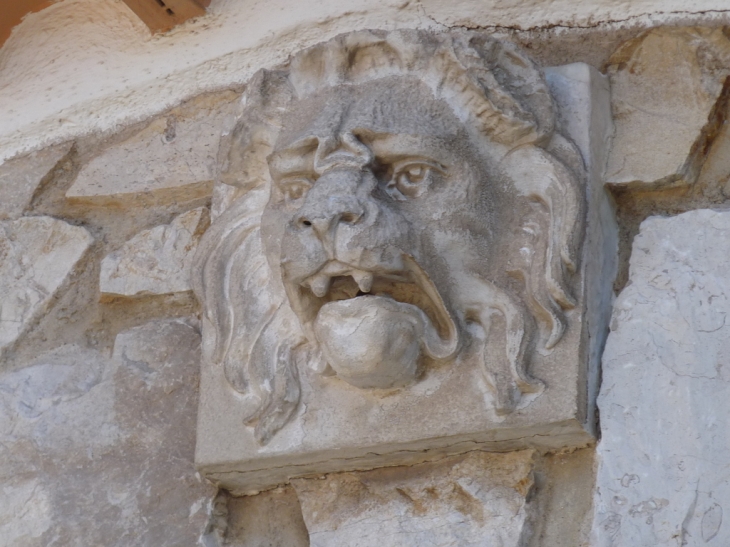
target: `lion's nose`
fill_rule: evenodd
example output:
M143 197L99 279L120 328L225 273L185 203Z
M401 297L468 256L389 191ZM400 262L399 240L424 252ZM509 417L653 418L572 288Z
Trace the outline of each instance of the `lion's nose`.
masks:
M340 225L354 225L360 222L363 216L363 211L356 207L352 207L342 211L335 211L322 214L302 214L298 216L296 223L299 228L304 230L311 229L321 238L325 236L335 229Z

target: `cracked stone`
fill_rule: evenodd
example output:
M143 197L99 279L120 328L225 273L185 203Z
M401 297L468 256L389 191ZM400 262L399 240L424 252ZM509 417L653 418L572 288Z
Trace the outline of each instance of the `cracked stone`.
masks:
M595 511L591 546L632 547L640 545L666 545L703 546L712 539L711 546L730 543L730 525L721 519L730 498L730 472L726 464L730 439L726 425L730 419L730 401L728 395L730 340L726 318L730 310L730 271L727 258L730 252L730 211L697 210L668 218L651 217L644 222L634 241L630 267L630 281L615 303L611 330L603 358L603 382L599 398L602 438L598 446L598 472L594 501Z
M30 204L34 193L46 176L68 153L72 146L70 142L48 148L17 158L12 159L0 164L0 211L0 220L16 219L20 217Z
M74 269L93 241L87 230L50 217L24 217L17 220L0 222L0 351L12 345L50 306L55 294Z
M189 271L194 254L200 239L209 223L209 214L207 208L197 208L178 216L169 224L142 231L124 244L122 248L108 255L101 263L100 288L102 295L133 297L148 294L169 294L190 291Z
M207 509L216 490L197 475L193 463L200 339L197 329L181 320L155 321L119 334L111 358L96 351L70 344L43 355L23 369L0 375L0 496L0 546L33 547L44 545L125 547L131 545L163 547L195 545L205 526Z
M721 29L660 27L650 30L622 45L611 57L608 68L612 92L612 107L616 129L606 171L606 181L613 183L694 183L702 160L702 146L692 146L708 137L702 133L713 107L721 93L724 81L730 72L730 42Z
M476 451L430 463L360 472L331 474L322 479L299 479L292 481L300 500L312 547L404 547L429 545L435 547L462 545L497 545L508 547L523 545L529 535L527 520L530 509L527 499L533 484L533 450L500 454Z

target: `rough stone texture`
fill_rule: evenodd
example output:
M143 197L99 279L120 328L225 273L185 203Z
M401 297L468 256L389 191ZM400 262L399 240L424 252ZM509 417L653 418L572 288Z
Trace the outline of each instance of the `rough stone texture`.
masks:
M658 183L695 182L702 150L692 150L694 144L702 142L702 130L722 89L725 78L730 72L730 42L721 29L685 28L666 27L649 30L636 39L628 41L612 55L608 69L611 82L613 111L616 130L606 172L606 181L616 183Z
M76 265L92 243L92 236L84 229L50 217L24 217L17 220L0 222L0 352L14 343L29 326L47 310L56 292L73 271Z
M303 519L300 503L295 490L290 486L286 486L252 496L232 497L227 502L227 526L224 545L228 547L310 547L309 535Z
M537 460L535 471L535 484L531 512L533 516L531 526L534 531L530 540L526 545L530 547L587 547L593 516L593 508L592 499L595 480L594 463L595 450L591 447L567 453L557 453L547 454Z
M113 144L82 168L76 180L66 194L71 201L94 204L127 204L139 201L190 201L211 194L216 171L216 162L220 136L225 130L227 121L237 106L237 94L230 92L220 96L200 97L154 120L143 129L123 142Z
M24 369L0 375L0 543L3 547L80 546L98 545L125 547L130 545L150 547L195 545L205 525L207 505L215 491L196 474L192 463L199 360L199 336L194 328L180 321L157 321L119 334L112 359L78 346L66 346L45 355Z
M333 474L321 479L298 479L293 483L300 500L312 547L420 547L427 545L434 547L460 547L484 545L498 545L504 547L522 546L531 533L526 523L529 511L528 496L533 484L533 455L530 450L508 454L473 452L455 458L408 467L387 468L368 472Z
M197 208L175 218L171 223L140 232L124 244L122 248L102 259L100 277L100 290L103 296L126 296L131 297L152 294L170 294L192 290L189 277L192 258L202 235L209 224L209 213L207 208Z
M30 204L34 193L45 177L71 149L73 143L65 143L38 151L21 157L12 159L0 164L0 220L18 219Z
M630 268L630 282L617 299L603 362L603 382L599 399L602 435L598 448L598 470L592 543L595 547L678 546L727 545L730 540L730 526L723 514L730 506L730 472L727 463L730 441L726 426L730 418L730 399L728 395L730 340L726 318L730 310L728 254L730 250L730 211L697 210L669 218L647 218L634 242Z

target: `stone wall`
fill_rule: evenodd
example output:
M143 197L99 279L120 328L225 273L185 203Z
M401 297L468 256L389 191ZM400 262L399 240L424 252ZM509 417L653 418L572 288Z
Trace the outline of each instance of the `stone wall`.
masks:
M0 135L0 371L0 546L83 545L325 546L500 545L517 547L725 545L730 538L728 511L725 354L728 217L730 52L728 13L657 15L660 7L633 5L628 15L656 14L617 24L616 8L606 5L590 16L505 9L490 19L469 1L447 13L438 2L363 7L358 14L293 14L274 39L254 51L241 43L224 52L222 43L241 14L221 1L211 17L157 39L159 47L190 31L215 36L205 55L169 74L139 76L121 108L105 82L82 98L65 88L52 107L37 107L19 91L48 77L29 73L0 91L12 99L10 122ZM208 246L217 219L233 210L243 191L226 185L228 155L220 153L235 132L252 85L247 82L257 67L284 68L289 55L340 33L377 26L438 30L477 25L491 39L514 42L538 63L554 100L557 130L571 142L582 162L562 161L580 175L586 214L580 267L572 281L579 307L558 309L567 317L563 365L553 365L548 350L536 351L530 370L546 389L505 419L459 400L423 411L394 391L380 394L372 407L351 385L338 422L337 374L317 379L302 372L304 399L271 443L255 444L253 427L244 421L245 393L210 371L215 340L196 272L198 248ZM0 74L12 74L36 40L37 24L75 23L84 2L68 0L27 22L0 52ZM452 398L483 390L488 403L497 396L476 380L444 394ZM441 418L459 439L446 441L441 429L425 440L419 436ZM417 395L431 398L441 369L436 367ZM504 28L497 17L518 16L530 30ZM539 397L553 402L534 416L529 412ZM561 391L557 370L577 386ZM122 4L112 2L99 9L116 13ZM180 86L163 100L153 94ZM330 394L324 403L313 398L317 391ZM400 445L388 432L405 432ZM115 25L137 24L117 17ZM61 112L59 127L48 125Z

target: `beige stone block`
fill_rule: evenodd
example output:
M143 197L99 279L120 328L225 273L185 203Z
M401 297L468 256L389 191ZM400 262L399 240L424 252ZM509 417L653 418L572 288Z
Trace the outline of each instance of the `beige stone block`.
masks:
M300 503L295 491L290 485L263 492L254 496L232 497L228 499L225 538L225 547L310 547L309 535L303 519Z
M0 165L0 220L15 219L21 216L30 204L35 192L43 180L62 158L66 156L72 147L72 143L66 143L47 148L21 157L8 160Z
M498 545L504 547L522 546L531 533L527 521L530 511L528 499L533 483L531 450L506 454L476 452L435 462L406 467L387 468L366 472L333 474L321 479L296 479L293 483L300 500L312 547L420 547L424 545L443 547L474 545Z
M216 491L195 473L193 458L199 352L198 331L183 321L156 321L121 333L117 336L113 357L71 344L45 354L24 368L0 375L0 543L1 547L37 547L43 545L127 547L131 546L194 546L206 526L208 505Z
M668 218L652 217L643 222L633 244L629 282L616 301L603 363L603 381L599 398L602 437L597 450L598 471L594 499L595 512L591 545L598 547L619 547L684 545L690 547L729 544L730 526L723 514L728 511L730 496L730 472L726 463L730 438L727 427L730 416L730 399L728 395L730 340L727 322L730 306L728 257L730 253L730 211L697 210Z
M142 231L124 244L120 249L109 254L102 260L100 275L100 290L103 297L121 296L134 297L143 295L170 294L191 290L189 274L193 256L201 237L209 223L209 213L207 208L197 208L178 216L169 224Z
M621 46L611 57L608 68L611 84L613 113L616 130L606 172L606 181L612 183L671 184L695 182L703 157L705 136L702 131L721 92L725 78L730 74L730 42L721 28L659 27L648 31Z
M0 222L0 350L12 345L34 321L38 319L48 308L56 292L66 280L91 244L93 239L87 230L50 217L24 217L17 220Z
M216 159L221 135L225 130L227 121L237 106L234 93L228 93L220 97L206 98L205 96L152 121L149 125L123 142L109 146L82 168L66 195L71 201L100 205L128 205L133 203L184 201L189 201L211 195L217 167Z

